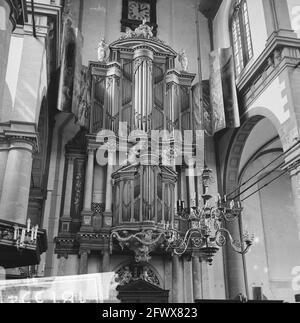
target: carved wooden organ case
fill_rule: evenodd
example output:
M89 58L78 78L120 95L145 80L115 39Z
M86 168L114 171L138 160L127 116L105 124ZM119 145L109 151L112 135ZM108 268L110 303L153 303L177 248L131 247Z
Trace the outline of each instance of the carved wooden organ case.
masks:
M89 126L87 138L88 146L96 148L102 144L97 141L97 134L104 129L112 131L119 140L121 136L127 143L129 151L140 140L131 133L141 131L146 135L146 144L151 142L151 130L168 130L171 134L173 130L193 130L192 92L191 88L195 75L187 72L180 72L175 69L175 61L177 54L174 50L155 37L132 37L128 36L120 39L110 45L110 59L106 62L90 62L89 69L91 77L91 102ZM146 238L152 241L151 248L159 249L162 242L160 233L169 225L180 226L175 214L176 202L178 197L177 186L177 175L176 167L161 165L161 155L152 152L149 144L146 149L146 154L139 156L139 162L132 164L128 161L118 166L114 166L111 176L112 182L112 199L111 214L107 213L107 206L103 204L103 210L92 214L91 221L81 225L81 230L92 234L103 232L113 234L114 242L111 249L128 248L135 251L136 259L144 260L151 251L149 246L138 246L130 240L130 235L141 233ZM143 158L154 159L156 163L148 165L141 162ZM110 242L106 238L105 243L99 242L100 249ZM120 122L126 123L126 129L119 129ZM158 147L162 144L160 139L157 139ZM117 151L117 159L120 163L119 154ZM107 187L106 194L110 194Z

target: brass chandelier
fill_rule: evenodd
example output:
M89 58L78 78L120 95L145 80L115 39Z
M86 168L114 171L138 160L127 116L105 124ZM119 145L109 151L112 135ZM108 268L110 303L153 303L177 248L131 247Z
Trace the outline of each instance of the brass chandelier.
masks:
M199 197L198 206L195 199L191 201L191 207L187 208L182 200L177 201L177 218L179 222L187 224L188 229L183 231L177 225L175 229L174 223L165 223L161 226L153 223L147 223L137 231L129 228L123 229L118 228L112 231L111 236L111 248L113 240L117 240L122 249L127 248L135 251L135 262L147 262L151 258L150 253L158 248L173 252L175 254L180 256L190 252L194 252L199 253L201 258L209 264L213 264L213 259L218 250L229 243L235 252L243 255L248 252L254 241L254 235L250 235L247 231L243 233L240 240L234 239L229 230L225 227L230 223L239 221L243 209L239 201L229 200L225 196L222 200L220 195L216 198L215 203L211 203L213 198L208 192L209 185L212 181L212 172L209 168L205 166L201 175L203 187L203 194Z
M243 209L239 201L227 200L226 195L222 200L219 194L214 206L211 202L213 198L208 192L209 185L212 180L212 171L205 166L202 174L203 194L201 197L203 202L202 204L200 198L196 207L196 200L192 201L192 205L189 209L184 207L184 202L179 200L177 203L177 213L181 220L188 222L188 229L183 237L179 231L173 228L167 230L167 235L169 244L168 247L172 249L175 254L182 255L186 253L188 249L200 252L202 258L206 260L209 264L212 264L214 255L218 252L219 248L224 246L229 242L234 251L242 255L246 254L252 245L254 240L254 235L250 235L247 231L244 232L240 241L233 238L230 232L226 227L227 223L238 221L241 216Z

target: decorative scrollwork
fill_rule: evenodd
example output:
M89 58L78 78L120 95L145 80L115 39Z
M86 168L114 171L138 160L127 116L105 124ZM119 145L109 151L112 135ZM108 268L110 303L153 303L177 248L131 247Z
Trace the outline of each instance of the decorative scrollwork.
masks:
M234 251L242 255L248 252L254 241L254 235L250 236L248 232L245 232L241 241L233 238L228 230L222 225L239 220L243 209L239 201L227 201L226 195L222 201L219 194L218 201L214 206L209 205L212 197L208 192L208 187L211 181L211 170L205 167L202 174L203 191L202 202L200 197L197 205L196 200L191 200L192 207L188 208L184 208L184 202L178 201L178 208L177 213L181 220L189 223L189 228L183 238L177 230L172 230L171 238L168 240L170 248L174 250L175 254L181 255L185 253L188 249L197 248L206 260L211 264L214 254L218 251L219 247L223 247L229 242Z
M165 231L144 230L136 232L137 231L122 230L120 231L116 231L112 232L111 237L112 240L117 240L121 248L124 249L125 247L134 251L135 253L135 262L148 262L151 258L150 254L152 250L153 250L158 246L162 244L165 240Z
M138 280L143 280L152 284L156 286L160 286L160 282L157 276L153 270L148 266L147 265L143 266L135 264L133 265L128 265L121 268L117 271L114 278L115 282L119 284L121 286L123 286Z

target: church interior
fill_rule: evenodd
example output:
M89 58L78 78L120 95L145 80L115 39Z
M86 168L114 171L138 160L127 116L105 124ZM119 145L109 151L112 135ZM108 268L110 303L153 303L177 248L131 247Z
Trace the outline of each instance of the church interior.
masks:
M197 303L209 300L229 301L300 302L300 0L0 0L0 278L13 286L19 281L34 278L46 282L56 277L59 284L68 284L78 277L78 286L85 280L108 276L101 282L111 286L106 301L114 303ZM85 295L91 301L95 301L91 288Z

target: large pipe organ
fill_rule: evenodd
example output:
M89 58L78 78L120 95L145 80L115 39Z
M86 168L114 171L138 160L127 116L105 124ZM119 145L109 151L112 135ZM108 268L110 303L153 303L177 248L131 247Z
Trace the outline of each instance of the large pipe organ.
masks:
M65 205L61 219L59 235L56 239L56 253L61 257L67 254L80 254L79 274L87 273L87 263L91 254L100 254L102 269L114 270L111 266L111 259L120 255L126 255L136 263L151 263L151 256L164 257L173 263L174 278L180 274L180 259L165 250L162 232L169 227L185 230L176 213L176 205L179 195L190 206L190 198L196 195L195 178L186 177L186 166L176 166L173 162L166 166L163 162L164 154L174 157L175 131L193 130L194 126L192 103L192 83L196 75L175 69L176 52L157 38L147 35L127 34L109 46L110 54L108 60L89 63L90 90L89 128L81 131L66 147L66 174ZM99 164L98 150L104 148L107 159L116 163ZM129 237L142 235L144 239L149 239L149 244L144 245ZM81 213L80 223L78 219L78 213L74 211L74 203ZM171 147L166 152L162 147ZM108 135L100 135L105 130Z

